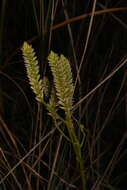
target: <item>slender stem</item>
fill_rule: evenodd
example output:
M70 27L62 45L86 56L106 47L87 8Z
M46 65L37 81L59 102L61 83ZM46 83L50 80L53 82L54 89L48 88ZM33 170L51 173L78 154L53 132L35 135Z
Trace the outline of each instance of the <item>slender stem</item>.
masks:
M75 132L71 116L71 112L69 111L67 112L66 113L66 123L69 135L74 149L74 151L76 155L76 159L79 165L80 169L80 173L82 181L82 184L83 190L87 190L86 183L86 177L84 171L84 165L82 157L81 148L80 142L79 141L75 133Z

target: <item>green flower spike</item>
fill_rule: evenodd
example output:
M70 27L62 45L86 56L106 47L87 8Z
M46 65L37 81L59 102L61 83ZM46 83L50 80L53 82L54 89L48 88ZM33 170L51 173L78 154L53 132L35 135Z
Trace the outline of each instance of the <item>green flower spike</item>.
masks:
M59 57L58 55L51 51L51 52L48 57L48 59L51 69L54 78L54 82L56 90L56 94L58 98L58 102L62 109L64 109L66 112L72 109L72 100L73 96L74 88L72 80L72 74L70 65L68 59L67 59L62 55Z
M24 60L27 73L27 74L29 81L31 87L36 96L36 100L41 103L43 103L43 95L42 80L40 78L38 62L36 57L35 54L34 50L31 45L30 45L26 42L24 42L22 49L21 49L23 53Z

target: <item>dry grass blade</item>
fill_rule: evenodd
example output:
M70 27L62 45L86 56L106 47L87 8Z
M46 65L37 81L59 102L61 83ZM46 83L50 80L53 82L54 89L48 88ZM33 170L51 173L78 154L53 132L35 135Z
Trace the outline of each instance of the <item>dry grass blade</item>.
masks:
M107 77L103 80L94 88L85 96L78 102L73 106L73 111L77 109L80 104L84 101L90 96L99 88L106 82L116 74L127 62L127 58L125 58L122 62L121 60L121 64L116 67Z
M52 134L54 133L56 129L53 129L44 137L31 149L30 148L30 152L29 150L28 153L21 159L20 160L16 165L12 168L11 169L0 181L0 184L4 182L11 173L24 161L36 148L46 139Z
M51 184L53 178L54 172L55 174L55 169L58 157L60 153L60 151L59 153L61 145L62 139L62 134L59 139L56 151L53 163L50 176L48 183L48 185L47 190L50 190Z
M18 152L18 147L14 137L9 129L9 128L6 124L2 118L1 114L0 117L0 125L1 123L0 127L1 125L2 127L8 135L13 145ZM1 130L2 130L2 129L1 128ZM10 143L9 142L9 144L10 144Z
M59 24L54 25L54 26L50 29L55 30L64 26L71 23L84 19L91 16L93 13L91 12L89 13L87 13L73 18L69 19L68 20L63 22ZM111 13L121 11L127 11L127 8L125 7L121 7L119 8L110 8L102 10L99 10L94 12L94 16L101 15L108 13Z
M15 181L17 186L19 189L20 190L22 190L22 188L19 182L18 181L18 180L15 174L12 172L11 174ZM5 160L5 164L7 164L8 169L11 170L10 164L9 164L8 160L7 160L5 155L3 151L2 150L1 148L0 151L1 152L4 159Z
M75 17L67 20L61 23L57 24L53 26L49 29L50 31L58 29L65 26L65 25L75 22L79 20L86 19L86 18L91 16L92 15L91 11L90 13L88 13L78 16ZM95 11L94 14L95 16L99 15L103 15L104 14L116 12L123 11L127 11L127 8L125 7L122 7L118 8L110 8L103 10ZM12 54L8 56L5 62L5 65L7 65L12 58L14 56L18 53L22 46L21 46L17 48L12 52ZM39 36L34 36L34 37L28 40L28 41L26 42L31 43L39 38Z

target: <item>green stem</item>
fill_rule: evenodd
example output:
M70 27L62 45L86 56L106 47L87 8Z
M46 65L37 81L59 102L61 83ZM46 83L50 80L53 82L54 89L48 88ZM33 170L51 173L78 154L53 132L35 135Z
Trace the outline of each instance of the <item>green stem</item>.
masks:
M66 123L69 135L74 149L74 151L76 155L76 159L78 163L80 168L80 172L82 183L83 190L87 190L86 183L86 178L84 170L84 166L82 156L81 150L81 146L79 141L75 133L75 132L71 116L71 112L69 111L67 112L66 113Z

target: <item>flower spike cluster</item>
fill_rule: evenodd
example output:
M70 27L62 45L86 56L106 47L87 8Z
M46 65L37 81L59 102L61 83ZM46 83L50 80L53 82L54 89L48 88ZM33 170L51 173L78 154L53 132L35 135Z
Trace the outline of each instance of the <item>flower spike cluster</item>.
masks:
M72 108L72 103L74 88L72 78L72 74L70 65L68 59L67 59L62 55L58 56L57 54L52 51L51 52L48 57L49 64L53 75L55 88L56 90L56 95L58 99L58 102L59 106L67 112L71 110ZM47 85L49 86L47 82L48 82L48 79L44 77L42 80L39 73L39 67L38 63L34 50L31 45L30 45L26 42L24 42L22 49L25 65L30 85L32 89L36 96L36 100L41 103L44 103L43 94L45 93L46 97L48 94L48 90Z
M48 59L51 69L54 78L54 82L56 90L56 94L58 98L60 107L66 111L71 110L72 108L72 103L74 88L72 80L72 74L70 65L68 59L66 59L63 55L59 56L55 53L52 50L48 57Z
M30 45L26 42L24 42L22 49L25 65L27 73L27 74L29 81L31 87L36 96L36 100L41 103L43 103L43 93L42 80L40 78L38 62L36 57L35 54L34 50L31 45Z

